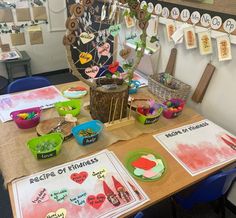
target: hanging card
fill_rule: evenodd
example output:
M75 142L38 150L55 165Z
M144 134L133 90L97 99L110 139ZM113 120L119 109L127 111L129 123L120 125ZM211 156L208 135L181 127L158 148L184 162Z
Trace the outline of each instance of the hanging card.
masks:
M219 61L223 61L230 60L232 59L231 48L231 44L228 36L226 35L224 36L217 37L217 41L218 57Z
M212 46L212 42L211 37L209 31L204 31L206 32L202 32L198 33L199 46L200 54L203 55L207 55L212 53L213 51Z
M168 42L171 42L172 40L171 36L173 35L176 30L176 28L174 22L170 22L172 21L168 22L166 25L167 37Z
M129 16L125 16L124 19L125 19L126 27L129 28L134 27L135 26L135 22L134 18L133 18Z
M11 8L0 8L0 23L11 22L15 21L13 20L13 16Z
M30 40L31 45L39 44L43 44L43 35L40 27L40 30L28 30L29 34Z
M31 20L30 9L28 8L17 8L16 11L16 15L17 21L21 22L22 21L29 21Z
M43 6L39 6L41 7L34 7L32 8L33 12L34 21L35 20L47 20L47 15L46 8Z
M197 43L195 31L193 27L189 27L184 29L184 33L185 43L186 49L192 49L197 47Z
M23 33L13 33L15 34L11 34L11 41L13 46L24 45L25 45L25 34Z

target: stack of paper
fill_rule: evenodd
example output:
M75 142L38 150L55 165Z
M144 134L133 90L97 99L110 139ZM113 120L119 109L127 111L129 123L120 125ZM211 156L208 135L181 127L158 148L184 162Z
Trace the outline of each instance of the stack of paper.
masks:
M117 217L143 204L149 200L141 188L129 174L124 167L113 153L107 150L102 151L87 157L52 168L33 175L16 180L13 184L14 199L17 217L35 217L36 214L38 218L67 217L85 218L102 217Z

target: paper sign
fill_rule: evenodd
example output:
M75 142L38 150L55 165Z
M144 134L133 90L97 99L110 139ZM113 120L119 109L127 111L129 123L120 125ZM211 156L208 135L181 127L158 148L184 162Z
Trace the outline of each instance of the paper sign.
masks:
M219 29L222 25L222 21L221 17L217 16L214 16L211 20L211 28L215 30Z
M0 23L11 22L15 21L13 20L13 16L11 8L0 8Z
M17 21L21 22L22 21L29 21L31 20L30 9L28 8L17 8L16 11L16 15Z
M176 20L180 15L180 12L178 8L177 7L173 7L175 8L172 8L171 13L171 17Z
M197 47L197 43L195 31L193 27L189 27L184 29L184 33L185 43L186 49L192 49Z
M207 31L199 33L198 32L198 36L199 44L200 54L203 55L211 54L213 52L212 47L212 43L210 33Z
M156 17L154 18L153 18L149 20L149 24L147 30L147 34L149 37L156 36L158 31L159 19L160 18Z
M166 7L165 6L162 10L162 15L164 18L168 18L170 13L168 8Z
M29 31L29 33L30 41L31 45L39 44L43 44L43 35L41 30L39 31Z
M81 40L83 44L85 44L93 40L95 36L93 33L82 32L79 37L80 37L80 41Z
M46 8L43 6L39 6L41 7L32 7L34 20L47 20L47 15Z
M92 55L90 53L82 52L81 54L80 52L79 59L81 63L81 64L85 64L91 61L92 59Z
M47 214L45 218L66 218L66 213L67 213L66 209L62 208L59 209L55 212L51 212Z
M231 44L228 36L227 35L223 36L217 37L217 43L218 53L218 57L219 61L223 61L230 60L232 59L231 48Z
M14 33L16 34L11 34L11 41L13 46L21 45L25 45L25 34L23 33Z
M158 5L157 3L154 9L155 13L155 14L160 15L162 14L162 5L158 3Z

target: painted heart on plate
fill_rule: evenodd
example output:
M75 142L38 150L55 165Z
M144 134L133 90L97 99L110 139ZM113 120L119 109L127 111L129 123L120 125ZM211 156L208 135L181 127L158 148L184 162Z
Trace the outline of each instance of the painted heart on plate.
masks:
M42 188L38 189L34 196L33 196L31 200L33 202L31 203L37 204L42 203L48 200L49 200L49 195L46 189L45 188Z
M87 200L86 200L89 205L96 209L99 209L104 202L106 198L104 194L101 193L97 195L98 196L92 195L88 196Z
M149 170L155 166L156 166L156 162L152 161L142 157L139 158L131 163L132 166L136 168L139 168L145 170Z
M104 180L107 173L107 170L105 168L101 168L103 169L97 170L92 172L92 176L97 177L97 179L102 180Z
M75 182L81 184L87 179L88 175L88 173L84 171L83 172L77 173L75 173L71 174L70 178Z
M66 216L66 214L67 212L65 208L61 208L59 209L55 212L51 212L47 214L45 218L65 218Z
M81 52L79 56L79 61L80 59L81 64L85 64L91 61L92 59L92 55L90 53L82 52Z
M60 190L54 191L50 193L50 198L55 201L59 203L65 202L64 201L65 199L68 195L68 190L66 189L62 189Z
M108 70L112 73L115 73L117 70L119 66L119 62L117 61L114 62L108 66Z
M110 44L108 43L104 43L103 45L97 48L98 52L101 56L109 56L110 52Z
M99 67L97 66L91 66L93 67L89 67L85 69L85 72L89 77L94 78L95 78L97 74L99 71Z
M80 37L80 41L81 40L83 44L85 44L93 40L95 36L93 33L82 32L79 37Z
M70 202L75 205L80 206L84 206L86 204L86 200L87 194L86 192L82 192L84 193L79 193L79 194L73 197L70 197Z
M116 24L118 25L113 25L109 27L109 33L114 37L120 32L121 28L121 24Z

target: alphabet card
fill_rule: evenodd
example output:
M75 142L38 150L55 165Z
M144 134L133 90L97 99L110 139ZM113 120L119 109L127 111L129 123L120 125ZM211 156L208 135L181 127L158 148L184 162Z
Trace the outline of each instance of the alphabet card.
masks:
M187 125L174 129L155 135L154 134L154 138L176 159L185 169L185 170L193 176L197 175L213 168L234 160L236 160L236 137L231 134L219 126L208 120L204 118L204 120Z
M141 188L129 174L121 163L113 153L107 150L104 150L99 153L46 170L17 180L13 182L13 188L14 200L16 208L16 216L20 218L29 218L34 217L37 213L37 218L72 217L80 218L107 217L117 217L143 204L149 200Z
M211 37L209 31L206 31L198 33L199 45L200 53L201 55L205 55L212 54L213 51L212 46L212 42Z
M217 43L218 53L218 57L219 61L223 61L230 60L232 59L231 50L231 45L229 37L226 35L218 37L217 38Z

